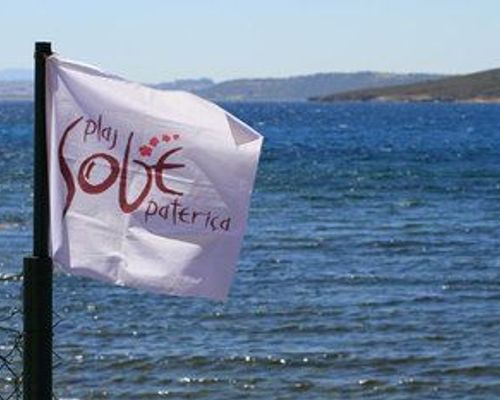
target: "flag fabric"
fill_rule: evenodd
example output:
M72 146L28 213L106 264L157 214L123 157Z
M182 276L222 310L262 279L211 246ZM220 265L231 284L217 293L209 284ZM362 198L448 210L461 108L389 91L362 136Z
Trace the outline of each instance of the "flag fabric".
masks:
M51 216L51 254L56 265L71 274L85 276L117 284L181 296L197 296L224 300L227 296L241 247L257 165L263 138L259 133L215 104L185 92L157 90L128 81L90 66L65 60L54 55L47 58L47 111Z

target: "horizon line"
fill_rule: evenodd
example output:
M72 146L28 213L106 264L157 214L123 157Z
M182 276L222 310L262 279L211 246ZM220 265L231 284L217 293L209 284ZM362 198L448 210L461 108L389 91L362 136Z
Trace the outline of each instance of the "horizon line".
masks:
M362 69L352 70L321 71L306 73L299 73L288 75L249 76L230 78L217 79L206 76L193 77L173 78L169 80L149 81L137 81L145 84L149 84L172 83L192 80L197 81L206 79L211 81L215 84L229 81L248 80L274 80L307 77L317 75L340 74L360 74L367 73L401 75L440 75L444 77L449 76L456 76L465 75L497 69L498 68L489 68L484 69L458 73L454 72L442 72L420 71L401 71L379 70ZM24 73L28 73L33 74L34 69L28 68L6 67L8 68L0 68L0 75L5 72ZM34 78L28 79L0 79L1 82L32 82Z

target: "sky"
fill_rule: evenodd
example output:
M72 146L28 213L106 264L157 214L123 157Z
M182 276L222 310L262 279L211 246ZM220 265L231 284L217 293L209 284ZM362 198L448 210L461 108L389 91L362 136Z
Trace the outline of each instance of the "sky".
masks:
M355 71L465 73L500 67L500 0L225 0L91 0L79 1L57 0L4 0L0 8L0 68L31 68L34 41L51 41L55 51L64 57L89 63L132 80L151 83L178 79L208 77L218 81L246 77L280 77L325 72L350 72Z

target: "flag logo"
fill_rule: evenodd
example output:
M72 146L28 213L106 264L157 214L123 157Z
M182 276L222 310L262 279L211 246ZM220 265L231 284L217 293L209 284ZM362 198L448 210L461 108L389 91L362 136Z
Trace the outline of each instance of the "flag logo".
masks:
M123 285L138 287L163 293L223 299L227 296L243 238L251 193L263 137L217 105L185 92L163 92L129 82L91 67L50 56L48 60L48 133L50 170L52 255L56 264L69 273L91 277Z

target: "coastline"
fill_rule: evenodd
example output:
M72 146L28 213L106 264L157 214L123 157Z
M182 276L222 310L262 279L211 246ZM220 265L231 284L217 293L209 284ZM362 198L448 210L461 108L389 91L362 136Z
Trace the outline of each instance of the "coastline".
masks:
M423 96L401 97L379 96L381 97L352 99L332 99L328 100L316 99L310 99L311 102L324 103L322 104L343 102L350 103L444 103L475 104L500 104L500 97L488 98L480 97L476 97L464 99L446 99Z

